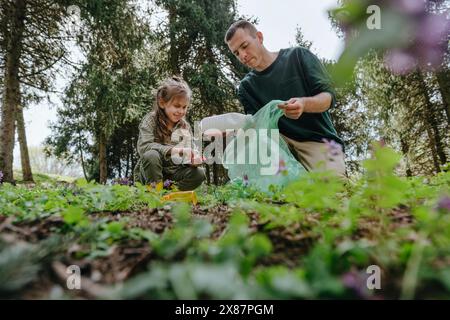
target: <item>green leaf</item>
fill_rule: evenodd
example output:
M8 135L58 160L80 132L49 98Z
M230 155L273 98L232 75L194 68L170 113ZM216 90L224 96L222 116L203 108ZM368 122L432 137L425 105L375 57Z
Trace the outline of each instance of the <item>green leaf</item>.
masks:
M85 225L88 221L84 213L86 211L80 207L70 206L64 210L62 214L63 218L63 219L67 224L72 225Z

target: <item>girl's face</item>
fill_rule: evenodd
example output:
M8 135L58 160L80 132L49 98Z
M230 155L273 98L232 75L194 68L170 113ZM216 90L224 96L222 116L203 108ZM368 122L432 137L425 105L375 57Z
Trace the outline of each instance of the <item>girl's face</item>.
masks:
M186 114L189 102L188 96L183 95L173 96L173 98L167 102L165 102L161 99L159 102L160 107L163 109L168 118L171 125L174 125L180 121Z

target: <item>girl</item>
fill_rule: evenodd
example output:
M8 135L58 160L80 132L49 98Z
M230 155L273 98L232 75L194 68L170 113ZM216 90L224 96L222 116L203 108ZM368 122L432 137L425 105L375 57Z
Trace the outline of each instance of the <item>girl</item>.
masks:
M186 114L192 93L185 81L177 77L172 77L165 80L158 89L156 95L154 110L146 115L141 123L137 147L140 158L134 170L135 180L144 184L157 183L167 179L174 180L180 190L192 190L198 187L206 178L204 169L196 166L200 161L192 146L192 130L184 118ZM193 161L188 164L177 161L177 155L183 155ZM183 138L182 144L175 138L177 134Z

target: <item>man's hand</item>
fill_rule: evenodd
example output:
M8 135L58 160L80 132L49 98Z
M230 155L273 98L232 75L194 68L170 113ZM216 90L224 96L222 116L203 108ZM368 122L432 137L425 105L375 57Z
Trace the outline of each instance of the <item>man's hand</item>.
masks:
M278 107L279 108L283 110L286 117L292 119L298 119L303 113L305 109L306 105L306 99L308 98L292 98L282 104L279 104Z

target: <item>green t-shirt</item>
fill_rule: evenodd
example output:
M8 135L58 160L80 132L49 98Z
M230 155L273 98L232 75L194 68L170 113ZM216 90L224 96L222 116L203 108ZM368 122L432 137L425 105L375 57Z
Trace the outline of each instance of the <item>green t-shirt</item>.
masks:
M273 100L288 100L294 97L302 97L313 96L323 92L329 92L333 97L331 107L335 105L335 93L331 85L331 81L326 70L318 58L306 48L296 47L297 48L281 49L276 59L271 65L261 72L253 70L248 73L241 82L238 91L238 95L246 113L253 114L269 102ZM328 111L321 113L303 113L299 119L293 120L284 116L280 118L278 125L281 133L297 141L315 141L322 142L323 138L334 140L343 146L343 141L337 134Z

